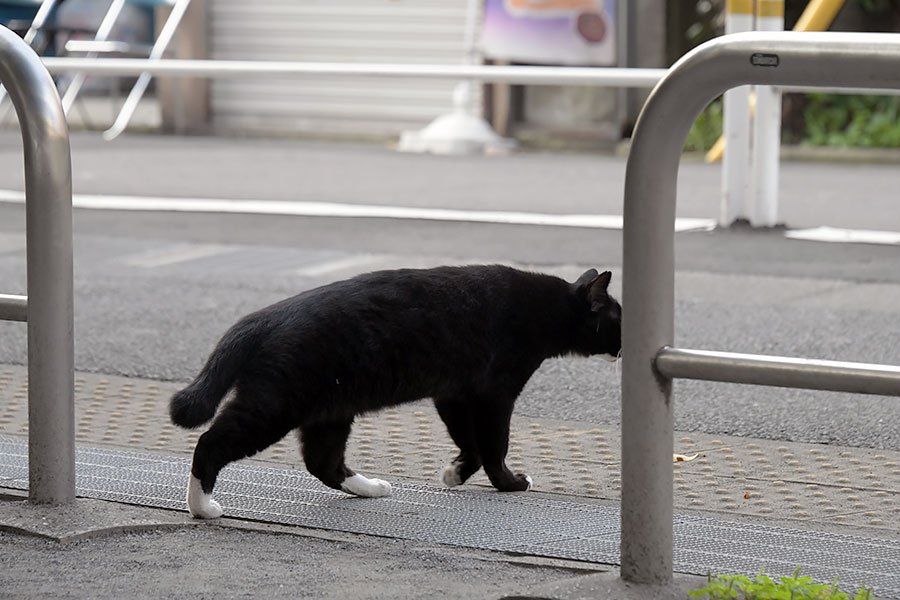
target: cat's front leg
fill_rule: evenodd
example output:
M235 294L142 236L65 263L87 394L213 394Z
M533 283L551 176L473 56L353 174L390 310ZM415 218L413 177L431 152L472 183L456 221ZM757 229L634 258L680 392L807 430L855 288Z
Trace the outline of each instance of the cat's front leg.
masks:
M486 410L479 420L475 423L475 439L485 472L494 487L503 492L526 491L531 489L532 485L531 477L522 473L515 474L510 471L505 462L509 441L509 429L511 417L513 400L506 404L495 404L491 410Z
M441 475L442 482L448 487L454 487L460 485L469 479L481 466L481 459L478 453L472 422L471 410L465 398L449 396L433 399L439 415L446 425L449 434L454 442L461 449L459 455L448 465L444 469Z
M445 467L441 475L442 482L448 487L454 487L460 485L469 479L481 466L481 461L479 457L470 452L462 451L450 464Z
M499 468L490 468L485 463L485 471L492 484L498 491L505 492L527 491L531 489L533 485L533 481L531 477L523 473L513 474L505 464L501 464Z
M342 491L362 497L367 497L374 498L391 496L391 484L383 480L374 478L370 479L358 474L354 474L344 479L340 486Z

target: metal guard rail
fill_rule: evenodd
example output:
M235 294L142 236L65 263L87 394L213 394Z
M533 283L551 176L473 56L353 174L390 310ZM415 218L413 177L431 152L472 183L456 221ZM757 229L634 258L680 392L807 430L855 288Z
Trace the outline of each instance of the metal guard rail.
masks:
M900 367L733 354L674 348L674 227L678 166L688 131L705 106L728 89L743 85L900 89L900 34L753 32L720 37L699 47L679 60L653 89L637 121L626 168L623 243L622 472L621 578L637 583L660 584L671 582L673 575L673 469L671 457L674 429L672 377L691 377L733 382L796 386L881 394L900 395Z

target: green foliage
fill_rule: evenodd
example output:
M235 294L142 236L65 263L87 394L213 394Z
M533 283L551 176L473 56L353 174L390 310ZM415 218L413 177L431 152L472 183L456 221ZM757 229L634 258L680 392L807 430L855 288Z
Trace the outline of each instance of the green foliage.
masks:
M828 585L813 583L811 578L799 575L800 567L798 567L791 577L781 577L778 583L761 573L753 580L745 576L708 576L708 587L687 593L695 599L707 597L712 600L872 600L871 589L863 587L854 597L840 591L836 580Z
M858 0L858 3L865 12L874 13L881 13L891 8L891 4L890 0Z
M720 136L722 132L723 111L721 98L712 102L701 114L695 122L687 137L684 149L691 152L704 152L710 149Z
M865 147L900 148L900 96L842 95L815 93L805 95L802 101L802 118L799 126L795 126L797 120L786 117L783 126L783 138L785 143L799 143L812 146ZM685 145L685 150L704 152L712 146L722 133L722 101L718 99L708 106L693 125Z
M879 147L900 147L900 96L855 96L824 94L807 94L807 102L803 112L806 128L801 143L812 145Z

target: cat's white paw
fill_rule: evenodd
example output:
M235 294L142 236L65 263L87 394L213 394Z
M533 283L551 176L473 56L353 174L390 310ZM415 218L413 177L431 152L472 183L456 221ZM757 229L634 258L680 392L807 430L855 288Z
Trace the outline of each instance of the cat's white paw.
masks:
M454 487L460 485L462 482L459 472L458 465L454 464L449 464L443 470L441 479L445 486L450 487Z
M377 498L391 496L391 484L383 480L377 479L369 479L358 474L356 474L346 479L341 485L342 490L348 493L363 497Z
M526 491L528 491L532 489L533 485L533 481L530 475L525 475L525 478L527 482L527 486L525 490Z
M189 511L192 517L202 519L214 519L223 515L223 509L216 501L212 499L211 495L203 492L200 481L192 474L190 478L187 497L187 502Z

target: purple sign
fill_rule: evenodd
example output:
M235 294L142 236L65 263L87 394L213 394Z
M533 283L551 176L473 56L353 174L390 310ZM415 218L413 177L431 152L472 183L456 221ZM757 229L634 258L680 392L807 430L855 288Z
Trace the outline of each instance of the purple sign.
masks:
M616 61L615 0L486 0L482 32L482 50L486 58L528 63L612 66Z

